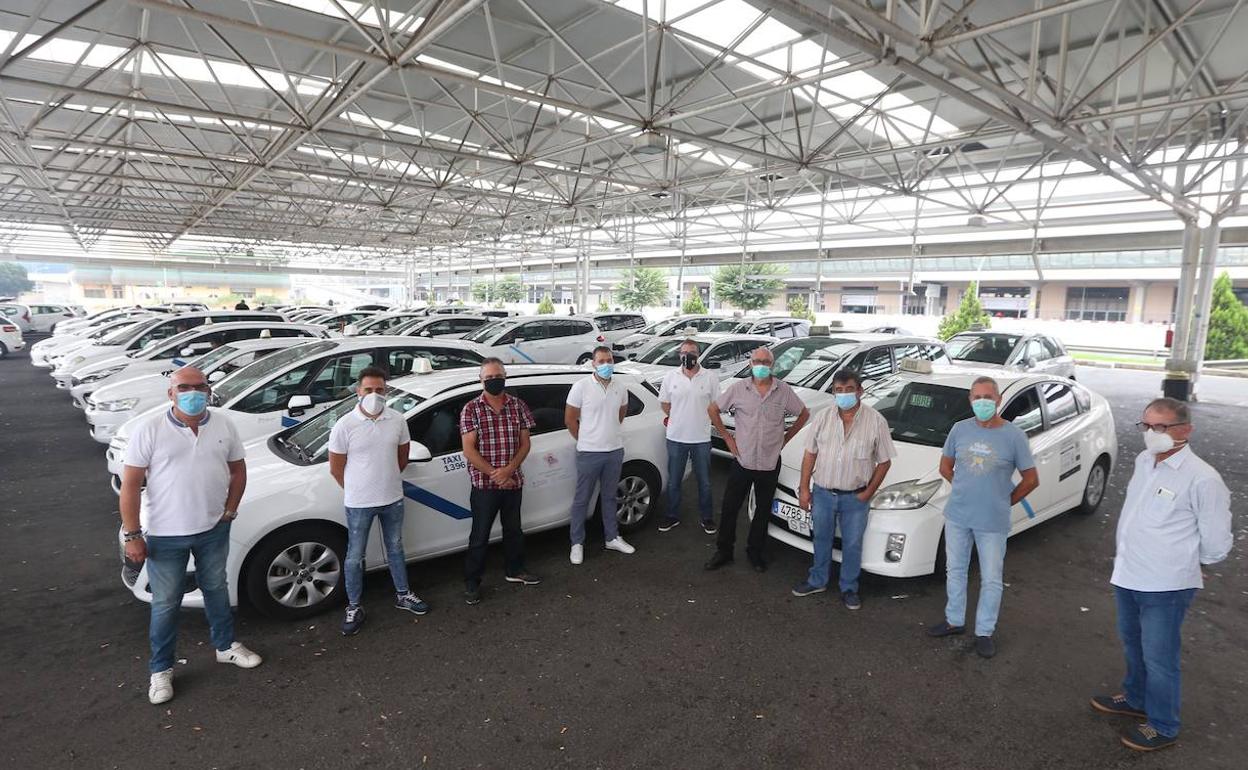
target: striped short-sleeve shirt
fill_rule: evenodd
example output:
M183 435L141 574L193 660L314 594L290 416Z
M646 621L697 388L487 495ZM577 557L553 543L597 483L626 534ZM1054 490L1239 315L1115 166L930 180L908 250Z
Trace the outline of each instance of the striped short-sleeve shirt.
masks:
M856 490L868 484L877 465L896 456L887 421L878 411L861 403L847 433L838 408L834 407L823 410L813 421L806 440L805 450L817 456L813 476L814 484L827 489Z

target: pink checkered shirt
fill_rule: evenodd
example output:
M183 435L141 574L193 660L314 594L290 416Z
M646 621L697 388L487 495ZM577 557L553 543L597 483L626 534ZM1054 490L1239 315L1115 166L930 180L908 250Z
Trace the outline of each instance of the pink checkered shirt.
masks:
M522 430L533 428L536 423L531 411L524 401L505 393L505 401L501 412L497 412L487 403L485 393L467 403L462 410L460 420L460 434L476 432L477 436L476 447L483 457L491 466L500 467L507 464L518 451ZM469 464L468 471L472 485L479 489L517 489L523 486L524 480L522 472L518 469L504 487L493 482L488 475Z

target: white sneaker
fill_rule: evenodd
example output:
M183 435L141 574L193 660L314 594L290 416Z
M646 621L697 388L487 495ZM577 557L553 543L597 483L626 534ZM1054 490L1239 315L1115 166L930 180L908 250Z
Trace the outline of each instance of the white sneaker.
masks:
M616 538L605 543L605 549L612 550L625 554L634 554L635 548L626 542L621 536L617 536Z
M149 690L149 702L154 705L162 704L172 699L174 694L172 682L173 678L173 668L164 671L152 673L150 677Z
M574 544L571 546L570 557L570 562L574 565L580 565L583 561L583 545L579 544Z
M218 663L231 663L241 668L249 669L259 666L262 662L262 657L235 641L227 651L216 651L216 659Z

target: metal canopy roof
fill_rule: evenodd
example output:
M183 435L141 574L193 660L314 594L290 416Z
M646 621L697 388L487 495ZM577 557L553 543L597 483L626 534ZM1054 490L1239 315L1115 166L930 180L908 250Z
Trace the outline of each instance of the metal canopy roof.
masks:
M335 266L387 269L416 261L439 270L574 261L580 256L733 254L902 242L1002 238L1139 230L1145 224L1237 214L1248 152L1248 16L1244 0L821 0L242 0L8 0L0 11L0 251L35 258L176 259L299 269Z

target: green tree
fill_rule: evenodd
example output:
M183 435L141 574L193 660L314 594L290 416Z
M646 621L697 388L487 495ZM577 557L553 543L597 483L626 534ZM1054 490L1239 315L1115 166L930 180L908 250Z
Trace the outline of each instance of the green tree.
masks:
M708 310L701 296L700 292L694 291L682 305L682 312L685 314L706 314Z
M990 317L983 307L978 297L978 286L976 282L971 282L968 287L957 310L952 315L948 315L943 318L939 326L938 335L942 340L948 340L954 335L977 326L985 329L990 327L991 321Z
M475 301L485 304L496 304L506 302L519 302L523 300L525 292L523 286L516 276L504 276L492 282L477 283L473 285L471 295Z
M536 312L543 315L555 313L555 307L551 295L549 294L544 295L537 308Z
M668 288L664 272L656 268L638 267L624 272L613 293L623 307L636 310L649 306L661 305L667 300Z
M808 306L805 299L800 297L795 297L788 302L788 309L791 316L797 318L802 318L811 321L812 323L816 320L813 312Z
M1228 272L1223 272L1214 283L1205 350L1205 358L1211 360L1248 359L1248 309L1233 292L1232 282Z
M746 311L759 310L769 305L773 297L784 288L784 281L777 277L785 272L785 267L770 263L748 263L721 266L712 277L713 294L716 299Z
M26 267L14 262L0 262L0 296L15 296L33 289L34 283L29 280Z
M597 308L598 312L610 312L610 306L605 297L601 297Z

